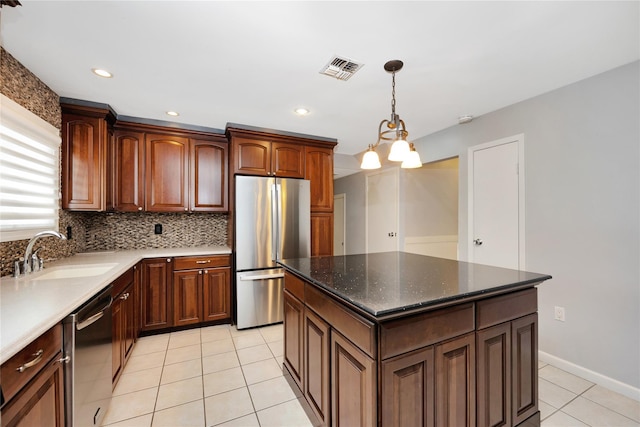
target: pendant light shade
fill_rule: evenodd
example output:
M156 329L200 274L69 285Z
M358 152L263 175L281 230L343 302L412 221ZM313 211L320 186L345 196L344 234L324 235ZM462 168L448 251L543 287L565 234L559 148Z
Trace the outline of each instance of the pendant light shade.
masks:
M379 157L372 144L370 144L368 149L365 153L363 157L361 165L361 169L377 169L381 167L381 165Z
M416 151L413 142L410 145L410 152L402 163L401 168L409 169L418 168L422 167L422 163L418 152Z
M392 145L388 156L388 160L393 161L403 161L409 156L410 152L410 148L409 144L406 140L402 139L397 139L399 140L394 141Z
M407 139L409 135L405 127L405 123L395 111L395 73L403 68L403 62L399 60L391 60L384 64L384 70L392 74L392 91L391 116L389 120L382 120L379 125L377 142L369 147L363 158L361 165L361 169L376 169L381 167L379 158L375 150L382 141L393 141L392 145L389 152L388 160L398 162L404 162L409 156L413 156ZM411 164L417 164L414 160Z

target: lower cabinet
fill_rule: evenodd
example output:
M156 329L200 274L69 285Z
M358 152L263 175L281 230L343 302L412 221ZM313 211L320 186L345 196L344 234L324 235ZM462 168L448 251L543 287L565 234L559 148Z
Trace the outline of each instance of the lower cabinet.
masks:
M173 262L172 258L153 258L142 261L141 285L141 322L140 327L141 331L147 331L167 328L173 325L172 309L173 303L172 282L173 266Z
M303 391L306 398L316 416L324 425L328 425L330 417L330 355L331 338L330 335L330 326L312 311L307 309L304 313L304 340L303 353L304 377L305 379Z
M3 398L8 399L2 407L0 417L2 427L24 426L60 427L64 426L65 421L64 400L64 383L63 366L61 362L62 354L62 325L57 325L28 345L24 349L4 363L1 368Z
M284 313L283 317L284 329L284 360L293 379L301 390L303 390L303 384L302 380L303 374L303 358L304 353L303 349L304 315L304 304L286 290L284 292L284 302L283 307Z
M230 319L231 315L230 259L228 255L216 256L178 257L174 261L173 286L173 326L179 326Z
M134 267L125 273L113 283L113 289L112 294L113 298L112 311L113 326L112 345L112 379L114 388L121 375L125 365L131 354L137 335L136 314L135 305L136 300L135 291L136 282L135 280L137 267Z

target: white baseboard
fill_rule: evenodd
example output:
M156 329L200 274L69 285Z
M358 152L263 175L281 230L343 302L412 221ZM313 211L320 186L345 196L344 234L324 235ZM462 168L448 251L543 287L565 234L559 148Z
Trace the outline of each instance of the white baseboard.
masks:
M538 351L539 361L547 363L565 371L578 376L582 378L633 399L640 401L640 389L593 371L542 351Z

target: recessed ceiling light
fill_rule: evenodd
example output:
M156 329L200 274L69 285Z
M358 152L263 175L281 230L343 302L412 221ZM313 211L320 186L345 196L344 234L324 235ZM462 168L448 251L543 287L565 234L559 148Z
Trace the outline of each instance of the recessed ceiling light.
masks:
M167 111L166 114L170 116L175 116L173 117L179 116L179 113L174 111Z
M465 124L470 122L474 119L473 115L462 115L464 116L459 116L458 119L459 124Z
M107 78L111 78L114 76L109 71L102 69L93 68L92 71L95 74L101 77Z
M307 108L301 107L297 107L299 108L294 109L294 111L297 115L302 116L308 115L310 112Z

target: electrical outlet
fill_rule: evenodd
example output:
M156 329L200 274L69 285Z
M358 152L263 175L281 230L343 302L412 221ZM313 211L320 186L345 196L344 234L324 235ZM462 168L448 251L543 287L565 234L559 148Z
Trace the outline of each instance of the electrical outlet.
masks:
M161 234L162 234L162 224L155 224L154 229L154 234L158 235Z
M554 309L554 316L555 320L561 321L564 322L565 320L565 308L563 307L555 306Z

